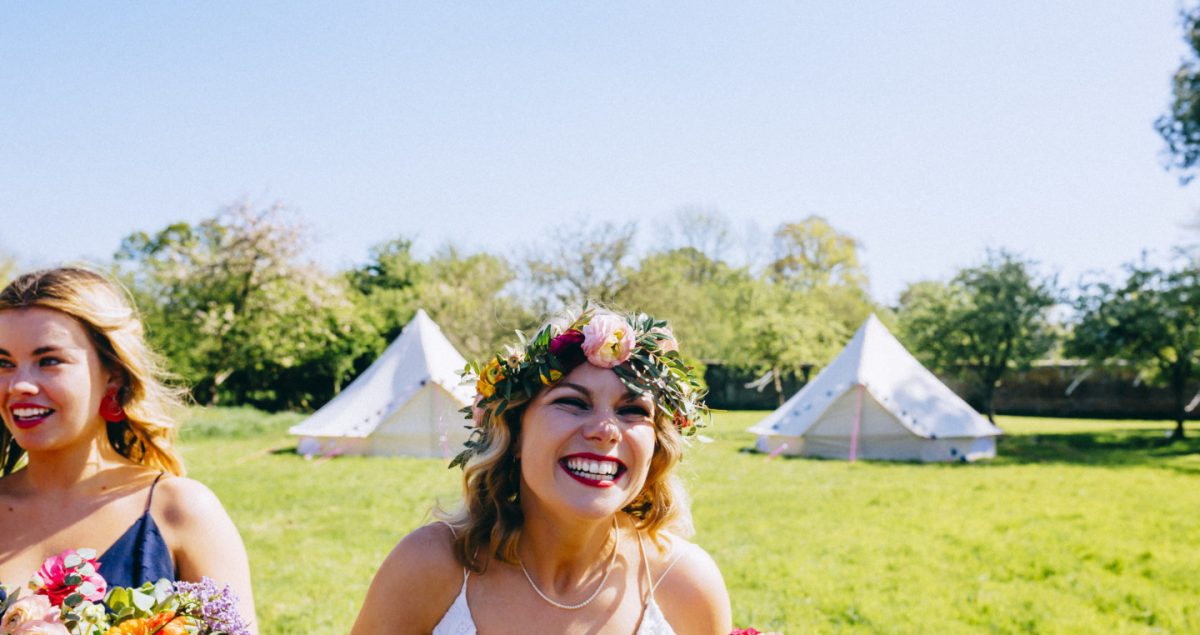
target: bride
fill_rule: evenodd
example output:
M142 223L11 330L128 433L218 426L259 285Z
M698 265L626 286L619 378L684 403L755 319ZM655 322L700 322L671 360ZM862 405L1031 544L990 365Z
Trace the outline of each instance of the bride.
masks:
M682 455L685 434L693 433L703 409L696 378L679 357L675 340L664 323L642 316L631 318L587 308L559 323L546 326L531 341L494 357L478 369L474 436L454 463L464 465L464 501L461 509L410 533L393 549L376 574L352 633L489 634L522 633L730 633L730 601L720 573L709 554L690 542L690 516L686 499L673 472Z
M170 415L178 397L160 382L157 368L142 335L142 325L123 290L100 274L81 268L60 268L23 274L0 292L0 523L0 581L10 586L25 584L46 558L70 549L90 548L99 553L99 572L110 586L136 586L162 578L199 581L202 575L231 588L240 597L239 611L254 633L254 610L247 555L237 530L217 498L204 486L183 476L183 464L172 443L176 425Z

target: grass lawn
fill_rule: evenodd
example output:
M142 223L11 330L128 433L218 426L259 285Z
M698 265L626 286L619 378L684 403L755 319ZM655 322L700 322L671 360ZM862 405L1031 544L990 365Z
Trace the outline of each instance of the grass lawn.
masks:
M1086 421L1002 417L997 460L974 464L903 464L775 458L747 452L754 439L743 430L766 413L718 413L712 443L694 445L681 469L692 494L698 541L720 564L732 597L735 624L790 633L1200 633L1200 428L1189 425L1187 441L1165 440L1166 422ZM240 529L250 551L261 633L347 633L375 569L400 536L426 521L431 504L456 500L459 474L437 460L344 458L308 461L288 451L295 443L284 431L299 415L268 415L245 409L198 410L186 427L182 444L191 475L209 485L221 498Z

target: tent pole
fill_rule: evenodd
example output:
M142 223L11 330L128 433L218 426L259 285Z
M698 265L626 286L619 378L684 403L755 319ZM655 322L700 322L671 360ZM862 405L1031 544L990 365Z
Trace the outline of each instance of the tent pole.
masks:
M851 444L849 456L850 463L855 462L857 454L858 444L858 439L860 430L863 401L863 394L864 388L862 384L858 384L857 389L856 412L851 437Z

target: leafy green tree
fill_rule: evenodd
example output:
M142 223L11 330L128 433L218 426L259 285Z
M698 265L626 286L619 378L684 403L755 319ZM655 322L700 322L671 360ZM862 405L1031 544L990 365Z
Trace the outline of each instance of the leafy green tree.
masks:
M1181 11L1181 22L1184 30L1183 39L1189 49L1189 55L1182 62L1173 79L1172 99L1168 112L1158 118L1155 123L1155 127L1167 143L1165 163L1168 168L1177 170L1180 174L1180 181L1186 184L1195 177L1197 164L1200 160L1200 6Z
M797 289L812 289L831 286L861 289L866 285L866 275L858 260L859 243L854 237L840 232L820 216L810 216L800 222L781 225L774 233L774 259L770 266L772 281Z
M380 334L384 345L396 338L418 309L420 289L426 274L426 266L417 260L412 253L413 242L402 237L375 245L370 249L368 263L347 272L347 278L351 286L359 294L356 300L360 313L366 317Z
M1200 377L1200 262L1180 256L1173 267L1163 268L1143 263L1127 265L1127 277L1121 284L1103 282L1086 285L1077 302L1079 317L1067 346L1067 353L1102 363L1130 363L1147 375L1152 382L1169 387L1174 397L1176 427L1172 436L1178 440L1184 438L1185 401L1187 385Z
M782 379L785 372L797 377L808 368L823 366L831 360L848 338L849 333L844 324L832 315L827 305L811 300L811 291L793 289L759 280L744 305L737 331L742 353L736 364L762 372L770 372L781 406L788 396L783 393Z
M994 422L994 396L1003 376L1011 370L1025 368L1045 355L1054 345L1054 329L1048 318L1049 309L1057 302L1058 292L1054 279L1039 277L1034 264L1005 251L990 252L982 265L961 270L948 284L926 281L910 285L901 296L897 317L901 338L919 358L937 372L966 378L979 388L988 418Z
M562 225L552 230L525 261L525 267L534 302L543 313L560 306L581 304L585 299L611 303L624 289L628 283L627 261L632 255L636 224L632 223L619 226L607 222L595 225Z
M692 246L652 253L642 258L637 267L628 271L628 283L616 300L616 304L626 309L641 311L669 320L684 354L695 359L709 361L730 361L743 357L738 339L737 326L743 318L745 304L756 283L745 269L732 267L723 262L713 260Z
M452 246L447 246L423 264L424 274L418 289L418 301L463 355L470 359L479 359L496 351L502 344L511 340L513 331L531 329L538 318L507 290L516 277L512 267L503 259L487 253L463 254Z
M313 364L327 355L337 355L346 335L362 327L352 320L354 314L343 282L327 275L304 257L308 239L305 227L288 216L279 204L257 210L245 203L229 206L213 217L192 225L177 222L154 234L139 232L125 238L115 259L145 314L150 339L171 359L173 369L192 384L195 397L202 403L217 403L224 395L235 401L275 407L302 405L309 400L304 386L276 381L276 376L291 369ZM326 391L340 383L339 378L325 378ZM325 365L337 370L337 362Z

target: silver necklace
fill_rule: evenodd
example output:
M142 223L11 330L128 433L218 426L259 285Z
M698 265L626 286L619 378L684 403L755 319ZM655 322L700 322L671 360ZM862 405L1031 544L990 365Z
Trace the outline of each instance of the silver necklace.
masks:
M518 556L518 562L527 580L537 595L550 604L560 609L573 610L582 608L590 604L599 594L604 587L612 570L620 544L620 534L616 519L614 516L614 530L616 534L616 539L613 551L603 577L596 589L586 600L576 604L567 604L556 601L543 593L531 577L522 560Z

